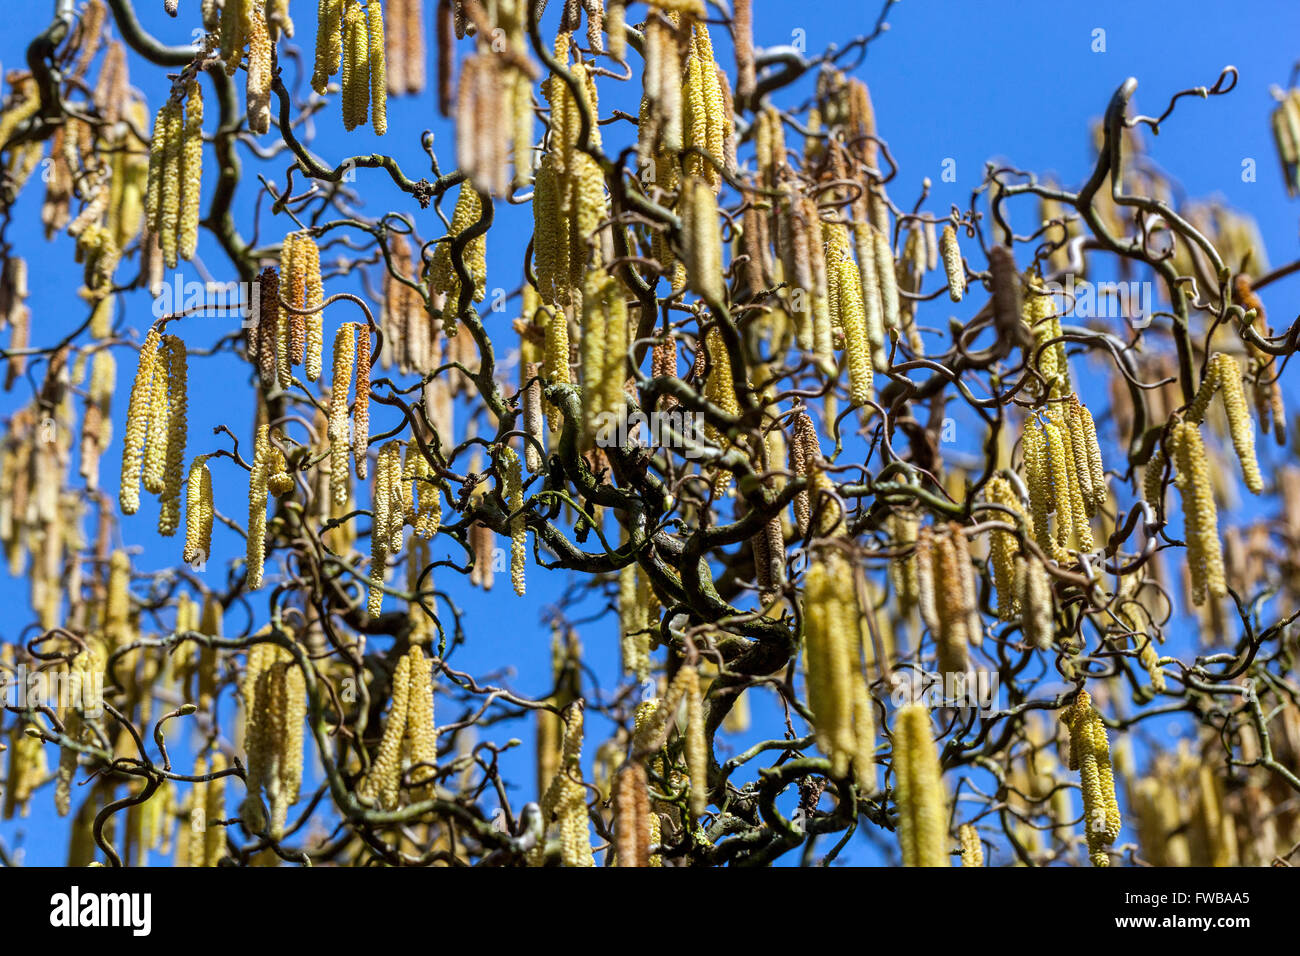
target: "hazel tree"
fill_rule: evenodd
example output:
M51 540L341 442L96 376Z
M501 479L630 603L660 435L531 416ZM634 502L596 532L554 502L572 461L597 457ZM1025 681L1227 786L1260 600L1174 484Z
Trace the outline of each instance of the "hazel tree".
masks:
M0 541L31 600L5 624L0 669L31 692L4 700L4 817L54 797L72 865L748 865L834 861L856 844L902 865L1266 865L1295 862L1300 845L1300 710L1296 677L1300 469L1287 463L1283 378L1300 326L1271 320L1270 287L1300 266L1271 267L1250 215L1190 196L1145 151L1144 138L1234 92L1237 70L1172 95L1160 116L1137 114L1128 79L1092 128L1094 164L1080 185L989 162L964 207L933 209L929 187L897 164L861 76L888 19L820 54L753 44L755 5L684 0L201 0L141 0L57 0L53 18L6 76L0 126L0 318L9 331L0 489ZM507 602L545 594L544 620L510 639L553 649L543 694L516 688L496 622L464 612L463 595L497 587ZM66 238L75 255L81 314L47 317L26 263ZM1300 90L1277 91L1271 122L1288 192L1300 192ZM1133 278L1152 285L1160 308L1097 316L1078 297ZM454 121L454 145L390 120L389 100L412 99ZM251 422L191 399L191 387L214 383L252 407ZM178 269L207 279L196 302L179 294L149 315ZM341 123L346 135L391 150L343 155L319 130ZM501 663L482 671L459 662L487 641ZM151 71L167 85L154 103L131 83ZM1186 731L1175 747L1147 732L1173 719ZM592 665L595 646L617 648L617 672ZM20 200L41 194L39 227Z

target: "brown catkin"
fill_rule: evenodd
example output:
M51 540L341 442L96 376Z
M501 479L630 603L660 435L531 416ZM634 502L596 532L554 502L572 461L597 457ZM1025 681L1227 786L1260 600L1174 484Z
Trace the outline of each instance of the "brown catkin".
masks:
M618 867L645 867L650 865L650 847L651 837L649 815L648 781L645 769L639 762L629 762L619 771L615 787L614 801L615 821L615 843Z

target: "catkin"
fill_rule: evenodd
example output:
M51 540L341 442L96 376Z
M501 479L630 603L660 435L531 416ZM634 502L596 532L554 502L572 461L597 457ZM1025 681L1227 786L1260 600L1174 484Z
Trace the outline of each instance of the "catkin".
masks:
M370 103L370 57L369 36L365 13L358 0L344 0L343 22L342 87L344 127L350 131L366 123Z
M349 381L352 375L356 338L356 323L344 323L337 330L334 343L328 434L330 445L330 484L332 501L337 508L346 504L348 492L347 476L349 443L348 396Z
M651 830L647 775L644 767L638 762L627 762L619 772L615 786L614 801L615 844L617 855L617 865L621 867L646 867L650 865Z
M972 824L962 824L959 828L958 833L961 846L962 867L982 867L984 863L983 847L978 832Z
M367 467L369 440L370 385L371 371L371 353L370 330L366 325L358 323L356 327L355 388L356 399L353 414L354 465L357 478L364 480L367 475Z
M188 564L205 562L211 553L211 537L214 517L211 478L205 455L195 456L187 480L186 515L186 536L182 559Z
M369 56L369 73L372 127L376 135L384 135L387 130L386 103L387 95L387 85L385 54L385 28L380 0L369 0L366 8Z
M698 671L693 665L685 665L681 668L684 673L686 710L685 749L687 772L690 782L690 811L697 819L703 815L707 807L709 794L708 783L709 758L704 726L703 702Z
M1069 770L1079 770L1084 812L1083 817L1090 858L1094 866L1110 866L1110 860L1105 848L1113 843L1119 834L1121 819L1116 797L1108 737L1101 715L1092 704L1090 696L1086 690L1080 690L1074 703L1063 711L1060 718L1070 731Z
M311 82L312 88L319 94L325 94L330 78L339 72L343 54L342 22L343 0L318 0L318 17L314 72Z
M1198 606L1204 604L1207 594L1216 600L1227 595L1227 586L1213 490L1204 446L1197 424L1190 422L1180 422L1173 427L1170 435L1176 471L1175 483L1182 497L1185 535L1188 551L1187 561L1191 579L1191 602Z
M141 349L139 362L130 397L123 446L122 468L119 492L119 503L124 514L131 515L138 511L140 499L140 484L146 439L153 396L153 379L160 364L159 345L161 334L157 327L153 327L147 334Z
M202 146L203 100L201 86L196 77L190 84L187 92L180 164L181 179L178 249L180 258L188 260L193 258L197 245L200 210L202 171Z
M249 131L258 135L268 133L270 126L270 96L273 77L273 44L265 17L252 9L249 0L243 1L251 7L246 13L247 21L247 40L249 47L246 90L246 107Z
M805 582L804 613L804 662L809 706L813 713L817 745L831 760L833 776L843 778L852 770L861 790L874 791L874 747L870 705L859 661L861 616L852 569L842 551L831 547L810 563Z
M168 412L163 476L158 530L161 536L173 536L179 524L182 471L187 441L187 366L185 344L178 336L168 335L163 338L162 345L167 354L167 403Z
M923 703L913 702L903 706L896 712L893 739L894 798L897 806L899 839L904 866L940 867L949 865L947 842L947 810L938 751L932 737L929 711Z
M249 484L249 514L246 545L246 586L251 590L256 590L261 586L265 553L266 513L269 472L269 451L268 426L264 424L258 427Z
M509 445L502 445L499 453L503 466L502 492L509 516L508 523L511 540L511 577L513 589L518 596L525 595L526 531L526 521L523 509L523 497L521 464L517 453Z
M384 578L387 558L390 552L392 515L391 510L393 494L394 460L398 453L398 442L390 441L381 448L376 463L376 471L372 488L371 560L369 578L368 614L373 617L378 616L382 607Z
M692 177L684 184L681 202L682 214L682 260L686 263L688 287L710 303L721 303L725 297L723 281L721 236L716 195L704 180Z
M1253 421L1248 411L1238 363L1232 356L1220 352L1213 355L1208 363L1205 377L1186 414L1186 421L1193 423L1201 422L1215 394L1221 394L1232 441L1241 466L1244 481L1253 494L1263 493L1264 485L1256 457Z
M1020 612L1020 606L1016 590L1016 561L1020 543L1014 533L1003 531L992 531L989 537L989 557L998 598L997 613L1000 620L1013 620ZM992 516L993 520L1015 524L1015 516L1019 515L1027 531L1032 531L1032 520L1026 512L1009 480L999 475L991 478L985 489L985 500L1012 510L1012 516L995 512Z
M940 241L940 250L947 280L950 298L954 302L960 302L964 296L966 285L964 269L956 232L953 226L949 225L944 227Z

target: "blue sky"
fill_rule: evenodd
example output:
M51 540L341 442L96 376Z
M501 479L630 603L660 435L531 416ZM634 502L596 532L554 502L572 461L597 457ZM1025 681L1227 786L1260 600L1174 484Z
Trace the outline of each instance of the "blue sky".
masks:
M889 189L896 203L911 208L926 176L933 182L926 210L943 214L952 203L965 208L987 161L996 158L1077 185L1092 167L1088 124L1101 113L1114 89L1129 75L1139 78L1135 108L1155 115L1177 89L1214 82L1223 66L1235 64L1241 76L1229 97L1183 101L1157 137L1146 136L1147 150L1194 197L1218 195L1257 218L1275 266L1296 257L1296 214L1284 191L1269 131L1270 85L1287 83L1300 34L1300 5L1278 2L1242 2L1232 8L1206 0L1177 4L1102 2L1045 4L903 0L889 12L890 30L872 44L856 74L870 85L880 131L903 170ZM532 566L527 598L515 598L504 579L487 595L443 572L436 580L464 608L470 640L451 663L478 674L506 668L500 679L526 694L543 694L549 686L550 633L541 620L565 579ZM40 183L34 179L23 192L8 238L30 264L35 340L47 342L85 318L69 239L46 243L39 232ZM435 112L431 93L389 102L390 133L380 142L367 128L345 135L335 101L318 116L315 150L333 164L346 154L392 151L414 179L427 172L418 133L430 127L443 170L455 167L453 130ZM879 4L755 0L755 34L759 46L803 43L810 52L872 28ZM251 394L242 362L225 359L191 363L190 455L216 447L210 429L223 421L245 439L251 432ZM11 852L19 846L30 864L62 861L67 831L53 816L47 790L38 796L30 820L0 823L0 838ZM521 209L502 208L488 241L489 285L515 290L529 219ZM139 549L136 568L154 570L178 561L179 540L160 542L154 530L157 506L148 504L120 526L122 545ZM357 184L371 216L390 209L412 215L424 238L439 236L436 217L393 188L380 170L359 170ZM23 62L25 41L46 26L52 2L10 4L0 60L11 69ZM608 689L616 674L617 640L613 619L580 629L589 661ZM183 0L181 22L169 21L157 0L136 1L144 26L166 43L182 44L197 19L197 0ZM250 162L247 158L235 219L248 235L257 171L283 185L284 161ZM218 461L213 474L220 509L242 521L245 479ZM531 725L510 731L525 740L518 757L505 757L506 768L522 786L512 797L515 809L532 797ZM156 109L167 86L160 72L131 55L132 81ZM135 368L130 352L119 350L119 391L114 410L115 436L122 433L126 386ZM199 255L215 278L234 278L218 247L204 234ZM132 327L141 335L152 319L149 298L137 294L125 300ZM310 60L315 3L298 0L299 42ZM1300 281L1292 277L1268 290L1277 325ZM229 331L221 319L182 329L191 347ZM239 538L217 531L214 559L222 563L243 553ZM104 458L103 487L115 495L120 445L115 441ZM26 603L26 582L0 576L0 601ZM859 838L841 859L863 862L882 858ZM636 99L602 81L602 101L628 108ZM488 316L488 332L508 335L512 311ZM757 728L771 727L776 707L756 699ZM27 396L21 389L0 397L0 414L9 415ZM293 227L263 216L263 241ZM1257 181L1244 182L1241 173L1243 160L1257 160ZM1260 442L1265 471L1277 456L1269 443ZM1017 225L1034 221L1032 203L1023 203ZM0 636L13 640L16 617L0 625ZM327 292L358 288L352 279L329 284ZM924 324L946 325L936 304ZM955 161L956 182L943 182L942 169ZM787 106L805 96L803 87L780 100ZM592 754L600 738L592 727L585 753ZM720 61L730 46L716 32ZM213 155L205 151L210 191ZM341 313L326 328L355 316Z

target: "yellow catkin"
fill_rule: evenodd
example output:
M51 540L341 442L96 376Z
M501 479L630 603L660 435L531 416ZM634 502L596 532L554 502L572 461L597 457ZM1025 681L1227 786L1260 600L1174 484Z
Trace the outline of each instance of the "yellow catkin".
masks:
M206 461L207 455L196 456L192 463L187 482L186 513L186 536L182 558L188 564L205 564L211 552L211 538L214 516L211 477Z
M444 333L452 338L456 334L461 284L452 262L451 246L456 237L477 223L482 216L482 203L478 192L468 183L462 183L451 221L447 241L439 243L433 251L429 268L429 283L432 291L445 294L447 299L443 313ZM463 262L472 281L472 301L482 301L486 293L485 255L486 236L480 235L466 243L462 253Z
M940 249L948 285L949 294L952 302L960 302L965 294L966 284L964 269L956 231L952 225L946 225L943 230L940 241Z
M168 335L163 338L163 346L166 350L168 366L167 387L168 423L158 531L163 536L172 536L179 526L182 472L187 441L187 367L185 344L178 336Z
M1090 696L1086 690L1080 690L1074 703L1062 712L1061 719L1070 731L1069 769L1079 771L1084 813L1083 818L1090 859L1095 866L1110 866L1110 859L1106 849L1119 835L1121 819L1116 797L1108 737L1101 715L1092 704Z
M588 808L586 802L586 788L582 785L581 768L581 751L583 739L583 708L581 702L573 702L565 708L563 714L563 732L558 764L541 800L541 809L544 826L557 825L559 830L561 865L587 867L594 865L590 843ZM544 846L531 856L531 862L538 864L544 860Z
M356 399L353 412L353 451L355 474L360 479L365 479L367 474L367 462L369 443L370 382L371 376L371 352L370 331L368 326L358 323L355 360L355 391Z
M434 697L431 676L432 661L425 657L423 649L418 645L412 647L407 654L411 666L406 733L409 764L408 779L412 786L412 795L417 799L424 799L432 795L432 785L437 773L437 734L434 717Z
M1233 357L1225 353L1215 353L1209 361L1205 378L1186 416L1189 423L1202 421L1206 409L1215 392L1220 392L1228 421L1230 435L1241 466L1244 481L1251 493L1262 494L1264 484L1257 460L1255 446L1254 423L1249 413L1242 383L1240 367Z
M369 0L366 10L368 35L370 92L372 103L372 126L376 135L384 135L387 130L386 103L387 95L387 85L385 51L385 28L380 0Z
M312 88L319 94L325 94L330 78L339 72L341 66L343 53L342 20L343 0L318 0L318 17L314 72L311 82Z
M1194 606L1204 604L1207 594L1216 600L1227 595L1227 586L1213 490L1204 445L1197 425L1191 422L1180 422L1172 429L1171 438L1176 469L1175 483L1182 497L1185 535L1188 551L1187 561L1191 579L1191 599Z
M196 78L189 85L186 101L180 170L182 174L179 225L178 251L182 259L189 260L193 258L197 245L200 208L202 173L202 148L203 100L201 86Z
M962 824L958 831L961 847L962 867L982 867L984 863L983 847L978 832L972 824Z
M835 267L838 271L837 287L839 298L837 309L844 336L844 348L849 374L849 391L851 404L855 407L865 405L870 398L873 386L873 372L865 309L862 297L862 285L857 267L847 252L840 257Z
M706 182L698 178L689 178L684 185L681 202L682 216L682 259L686 263L688 288L710 303L722 302L725 296L722 265L722 245L716 196Z
M994 531L990 533L989 548L989 560L993 570L993 577L998 599L997 609L999 618L1003 620L1013 620L1020 611L1019 601L1016 594L1016 558L1020 548L1018 538L1012 532ZM1022 519L1027 532L1031 531L1032 523L1010 481L999 474L991 479L985 489L985 501L1010 509L1012 513L991 512L989 518L1003 523L1015 524L1017 514Z
M218 821L225 819L225 801L227 776L217 776L203 784L205 815L204 813L203 854L203 866L215 867L226 853L225 827L218 825ZM225 755L218 752L213 755L209 771L213 774L220 774L228 768ZM194 840L193 833L190 840Z
M950 864L947 843L947 808L938 751L932 737L929 711L923 703L913 702L903 706L896 712L893 736L893 768L894 796L897 808L899 838L904 866L942 867Z
M400 798L401 766L403 744L407 731L413 671L412 654L406 654L399 659L393 675L390 710L385 723L382 737L369 771L358 787L357 795L386 809L396 808Z
M863 716L870 717L869 699L865 700L859 658L861 613L856 600L856 589L848 560L839 549L829 549L809 566L805 582L804 611L804 664L809 705L813 712L815 733L819 748L831 759L833 776L844 777L852 770L861 788L874 790L874 753L871 725L862 723Z
M509 515L508 523L511 540L511 576L513 589L518 596L525 595L526 531L526 522L523 510L522 470L519 457L512 447L504 444L499 451L503 467L502 492Z
M719 328L715 325L708 330L704 342L708 365L708 372L704 384L704 396L728 415L739 415L740 410L730 356ZM706 424L705 430L706 438L719 447L727 448L728 440L716 427ZM714 484L716 494L724 489L731 480L731 473L722 469Z
M1068 459L1063 435L1057 424L1049 419L1041 425L1045 441L1047 465L1047 473L1050 478L1051 509L1055 514L1056 520L1055 551L1060 561L1064 557L1073 533L1074 504L1071 492L1071 476L1072 464Z
M1051 647L1055 636L1053 601L1053 594L1048 574L1044 566L1037 558L1031 556L1017 560L1017 600L1020 607L1022 633L1029 645L1045 651Z
M364 10L358 0L346 0L343 15L343 47L342 80L343 118L345 129L350 131L366 123L370 103L370 58L369 37Z
M161 494L164 486L169 429L168 381L169 351L167 344L167 336L159 345L157 362L151 385L148 431L145 438L143 473L143 483L145 490L152 494Z
M272 71L273 49L274 45L270 35L265 17L250 9L247 15L249 53L248 57L246 91L246 108L249 131L256 135L265 134L270 129L270 98L273 76Z
M705 738L703 700L698 671L693 665L683 665L686 703L685 752L687 771L690 781L690 807L692 815L697 818L703 815L708 805L708 774L709 764L707 742Z
M258 427L249 482L249 514L246 547L246 586L252 591L261 586L265 553L266 513L269 472L269 455L268 426L264 424Z
M131 391L125 430L119 497L120 506L124 514L134 514L139 508L144 449L150 414L150 406L153 396L153 380L159 360L160 331L154 326L147 334L141 349L137 372Z
M1094 543L1085 502L1085 491L1082 480L1086 475L1089 486L1091 479L1085 448L1075 448L1076 427L1071 423L1064 405L1053 406L1050 416L1059 431L1065 465L1071 528L1080 551L1092 551ZM1091 495L1090 486L1086 494ZM1049 453L1051 447L1049 438Z
M331 398L328 425L328 436L330 443L330 484L332 501L337 508L346 504L348 492L348 463L349 441L348 392L354 363L356 323L343 323L335 335L333 358L333 373L331 381Z
M169 101L160 111L155 126L155 138L151 148L151 166L158 178L157 202L151 229L159 239L166 268L175 268L177 263L182 184L182 168L183 111L179 101ZM154 153L158 156L156 170L153 165Z
M394 478L401 476L395 467L398 451L398 442L390 441L381 448L378 456L372 490L371 560L369 581L368 613L373 617L378 615L382 607L384 578L387 558L391 552L392 539Z

